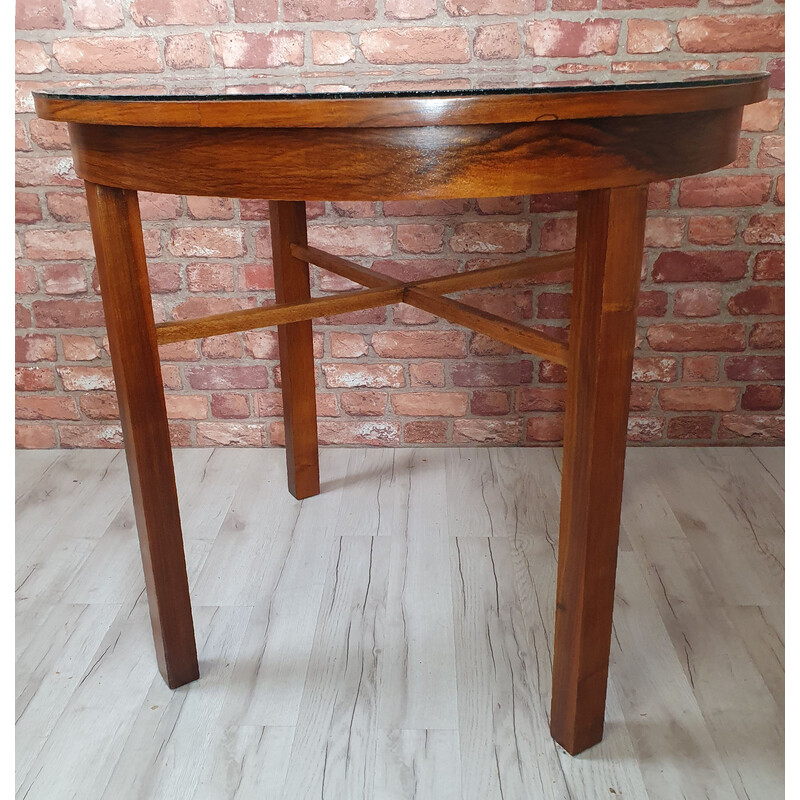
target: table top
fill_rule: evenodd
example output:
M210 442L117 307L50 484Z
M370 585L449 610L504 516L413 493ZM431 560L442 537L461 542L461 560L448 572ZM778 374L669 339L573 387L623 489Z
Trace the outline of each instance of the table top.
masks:
M768 74L721 70L636 73L590 72L572 75L536 67L512 70L459 70L436 68L409 70L357 69L273 75L257 74L246 78L159 82L148 85L94 85L50 87L34 92L37 113L47 119L98 124L221 127L289 125L320 127L469 124L681 112L742 105L765 96Z

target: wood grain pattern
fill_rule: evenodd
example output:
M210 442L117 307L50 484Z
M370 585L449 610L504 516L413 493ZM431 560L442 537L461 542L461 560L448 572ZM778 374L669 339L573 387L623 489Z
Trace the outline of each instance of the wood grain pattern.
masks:
M182 194L289 200L352 200L491 197L593 189L650 182L708 171L728 164L736 158L742 108L737 106L713 111L513 124L486 124L445 127L347 128L197 128L129 127L98 124L70 124L70 138L76 174L86 180L132 189ZM247 165L242 169L231 169L232 164Z
M123 191L86 182L86 190L106 322L112 355L112 363L123 431L159 668L169 687L175 688L198 678L198 669L179 512L168 427L137 197L135 192Z
M95 123L102 120L107 125L203 127L363 127L442 126L481 124L488 119L500 122L527 122L550 118L567 119L699 111L743 105L765 99L767 91L767 76L755 74L748 83L710 87L688 86L668 89L647 87L631 88L625 91L553 93L440 97L300 98L271 97L268 101L247 99L175 100L65 99L34 91L35 109L40 117L64 122Z
M629 396L647 197L647 187L633 187L580 194L566 406L551 722L553 737L573 755L600 741L602 736L614 596L615 572L622 492Z
M281 382L289 490L298 500L319 494L319 476L314 362L312 324L309 320L277 326L281 371ZM291 243L307 244L305 202L269 202L276 301L280 303L309 302L310 296L309 264L297 258L291 251Z

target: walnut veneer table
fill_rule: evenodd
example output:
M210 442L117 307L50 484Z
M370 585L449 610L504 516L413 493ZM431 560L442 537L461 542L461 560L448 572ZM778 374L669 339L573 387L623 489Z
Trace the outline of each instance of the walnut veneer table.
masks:
M569 753L579 753L602 738L610 643L630 384L648 183L717 169L735 160L743 106L766 97L767 75L725 72L661 73L653 77L590 74L589 79L532 72L412 76L377 72L269 79L271 84L66 89L35 93L36 111L41 118L68 122L76 172L85 182L159 667L170 688L195 680L199 675L175 481L157 344L278 325L289 489L299 499L319 493L312 319L401 301L568 367L551 720L551 734ZM579 191L576 252L405 284L307 245L305 202L489 197ZM185 321L154 323L136 191L269 199L277 304ZM574 265L570 343L445 297L454 291L488 286ZM365 289L329 297L310 297L309 263L360 283Z

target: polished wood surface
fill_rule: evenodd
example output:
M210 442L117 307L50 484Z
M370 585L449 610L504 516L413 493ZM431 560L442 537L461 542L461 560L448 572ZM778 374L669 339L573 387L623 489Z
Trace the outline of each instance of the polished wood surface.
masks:
M157 658L162 677L172 689L196 679L199 675L168 424L152 309L137 193L85 183L107 329L126 451Z
M170 687L198 677L166 415L157 362L156 344L278 324L289 489L299 500L319 493L312 317L403 301L569 368L550 728L554 739L574 755L602 738L611 636L630 380L648 183L720 168L734 160L744 105L766 97L767 76L755 75L727 84L724 72L704 77L706 85L666 88L646 80L609 91L570 90L514 95L261 99L110 99L36 96L37 111L46 119L68 121L76 173L86 181L112 357L119 396L159 664ZM579 193L577 253L407 284L307 245L306 200L380 200L523 195L554 191ZM193 320L153 324L136 199L134 191L269 199L277 304ZM569 342L483 311L444 294L568 267L574 262L574 292ZM333 297L310 298L309 262L355 281L367 288ZM480 547L458 551L459 570L486 571L485 555ZM344 573L340 590L377 609L374 588L351 585ZM475 633L465 620L457 629L460 648ZM248 476L240 492L260 493L259 476ZM357 545L350 555L358 565L374 556ZM359 646L374 659L376 648L367 636ZM347 622L340 616L328 622L338 632ZM479 763L484 748L476 747L469 762ZM236 593L236 573L223 590ZM316 714L313 695L303 716ZM471 598L479 611L489 601ZM346 600L343 615L355 606Z

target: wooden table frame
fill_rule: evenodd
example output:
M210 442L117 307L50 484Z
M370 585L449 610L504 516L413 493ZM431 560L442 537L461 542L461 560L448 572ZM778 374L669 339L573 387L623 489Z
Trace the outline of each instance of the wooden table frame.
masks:
M121 102L35 97L40 117L68 121L77 174L84 178L129 469L159 670L172 689L194 680L199 674L169 433L158 351L158 344L278 325L289 490L299 499L319 493L312 319L402 301L568 368L551 714L551 734L569 753L576 754L602 739L611 633L630 385L649 182L715 169L734 160L743 106L766 96L764 75L742 85L665 91L653 89L570 97L469 99L435 106L425 99L323 100L222 103ZM356 200L502 196L554 191L579 191L576 251L427 280L401 282L307 245L305 201L316 199ZM154 323L136 190L269 198L276 304L185 321ZM450 293L569 268L574 272L569 343L446 297ZM310 296L309 263L361 284L365 289L317 298Z

